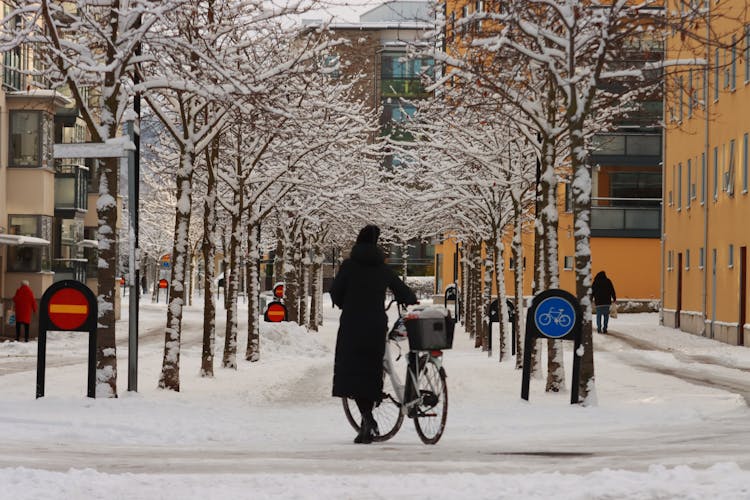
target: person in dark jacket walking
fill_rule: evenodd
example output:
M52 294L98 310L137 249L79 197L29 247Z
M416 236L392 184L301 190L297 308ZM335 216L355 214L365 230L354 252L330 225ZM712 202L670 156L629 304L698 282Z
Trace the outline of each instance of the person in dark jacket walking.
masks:
M616 301L616 295L614 287L611 281L606 275L605 271L600 271L594 278L592 286L592 293L596 308L596 321L598 333L607 333L608 324L610 312L610 305Z
M361 430L354 443L371 443L378 430L372 412L375 405L381 400L383 383L383 364L387 327L387 318L384 308L386 288L390 288L399 303L408 304L418 303L415 294L385 263L384 253L376 246L380 231L377 226L369 225L361 229L349 258L344 261L333 281L330 291L333 304L342 310L336 345L332 396L354 399L362 416Z
M16 320L16 341L20 341L21 327L24 326L24 341L28 343L29 337L29 326L31 322L32 313L37 311L37 306L35 298L28 281L23 280L20 287L17 290L13 298Z

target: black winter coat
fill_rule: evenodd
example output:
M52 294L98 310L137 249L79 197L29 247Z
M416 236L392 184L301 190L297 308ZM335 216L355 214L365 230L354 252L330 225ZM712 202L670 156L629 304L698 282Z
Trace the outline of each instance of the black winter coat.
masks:
M592 294L596 306L610 305L614 301L616 301L616 294L611 280L605 276L603 277L597 276L594 280L592 286Z
M380 401L383 383L383 360L387 327L387 318L384 308L386 288L390 288L400 303L412 304L417 302L415 294L399 278L393 270L386 266L383 254L375 244L356 244L353 248L349 259L345 260L333 281L330 292L333 304L342 309L336 347L332 396L367 399Z

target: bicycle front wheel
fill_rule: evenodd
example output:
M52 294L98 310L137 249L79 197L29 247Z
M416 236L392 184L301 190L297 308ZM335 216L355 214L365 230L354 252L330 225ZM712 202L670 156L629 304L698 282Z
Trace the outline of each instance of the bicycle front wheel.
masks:
M381 402L374 407L373 411L373 415L378 426L378 434L373 440L377 442L385 441L393 437L397 433L401 426L404 418L400 406L397 402L396 393L390 381L390 377L386 375L384 379L384 384ZM348 421L355 431L359 432L361 425L361 415L355 401L348 398L342 398L344 412Z
M419 393L419 403L413 415L416 431L423 443L428 444L436 444L440 439L445 429L448 407L448 396L445 371L435 363L432 358L427 358L425 363L420 362L421 369L418 377Z

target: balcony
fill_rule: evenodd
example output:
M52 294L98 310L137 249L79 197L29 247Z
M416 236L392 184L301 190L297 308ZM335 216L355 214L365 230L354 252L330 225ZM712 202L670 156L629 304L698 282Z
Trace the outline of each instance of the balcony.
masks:
M79 212L85 212L88 208L88 177L89 169L85 166L73 164L58 164L55 168L55 208L56 212L61 211L64 213Z
M661 227L661 198L592 198L591 219L591 236L596 237L621 237L644 238L659 238Z

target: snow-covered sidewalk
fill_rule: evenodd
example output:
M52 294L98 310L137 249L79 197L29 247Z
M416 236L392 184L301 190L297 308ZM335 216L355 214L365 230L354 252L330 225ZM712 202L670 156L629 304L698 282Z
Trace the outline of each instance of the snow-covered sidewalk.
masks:
M213 380L199 377L202 312L196 308L187 309L182 349L181 393L170 393L156 389L163 349L161 331L165 318L163 305L142 305L139 393L127 393L127 343L118 350L120 396L117 400L85 399L85 337L68 334L48 340L47 398L34 400L36 344L0 343L0 419L5 423L6 437L0 445L0 496L10 498L361 498L706 498L746 498L750 496L749 410L742 395L653 371L653 365L698 369L709 379L727 370L738 372L750 359L745 350L657 326L656 314L622 315L610 324L611 335L595 336L598 406L585 408L569 404L569 393L544 394L544 380L533 379L529 403L520 399L521 375L510 360L501 363L474 349L473 342L458 328L454 349L445 353L450 405L446 432L438 446L423 446L408 420L393 441L367 446L356 445L338 401L329 396L338 312L326 306L324 327L316 334L288 325L262 325L262 360L255 364L240 360L238 370L217 369ZM672 352L636 350L617 334L656 343ZM223 346L223 320L219 317L217 346ZM568 347L565 361L570 383L571 352ZM124 342L127 329L124 321L119 335ZM698 355L711 355L710 363L701 362ZM730 368L715 365L716 360L726 360ZM240 335L240 353L244 352L245 335Z

